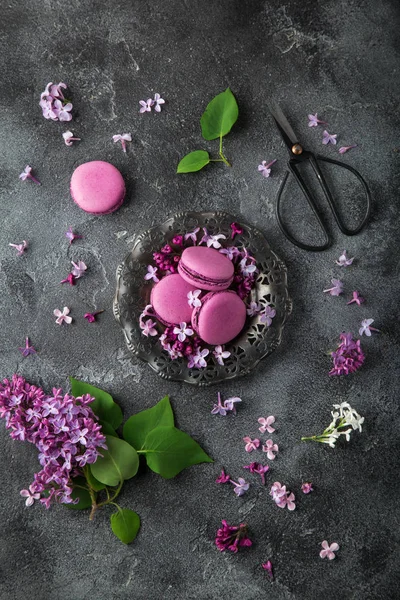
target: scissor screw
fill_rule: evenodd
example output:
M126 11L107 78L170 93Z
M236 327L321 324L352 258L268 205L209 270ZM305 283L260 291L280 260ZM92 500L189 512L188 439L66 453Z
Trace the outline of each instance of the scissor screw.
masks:
M291 149L291 150L294 155L298 155L302 154L303 150L302 146L299 144L294 144Z

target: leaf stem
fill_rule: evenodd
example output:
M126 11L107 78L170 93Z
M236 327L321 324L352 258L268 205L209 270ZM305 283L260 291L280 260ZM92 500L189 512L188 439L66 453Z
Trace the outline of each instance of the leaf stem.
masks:
M222 161L223 162L229 167L231 167L231 165L226 158L223 153L222 146L222 135L220 135L219 153L220 156Z

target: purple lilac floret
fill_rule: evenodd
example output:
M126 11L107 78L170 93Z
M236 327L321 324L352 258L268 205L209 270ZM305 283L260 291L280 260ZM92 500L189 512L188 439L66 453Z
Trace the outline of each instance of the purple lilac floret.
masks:
M235 404L243 401L238 397L233 397L226 399L222 404L220 392L217 393L218 400L217 404L214 404L211 414L219 414L225 417L228 412L231 412L236 415L237 410Z
M61 389L53 388L52 395L46 395L42 388L29 384L22 376L14 375L11 380L5 379L0 384L0 417L4 419L11 438L32 443L36 446L39 452L40 471L34 475L34 480L29 487L30 496L21 494L29 499L37 494L41 495L40 502L48 509L53 501L68 504L77 503L79 499L73 500L71 496L73 489L73 478L83 474L82 468L87 464L93 464L101 454L100 449L107 449L105 437L101 432L101 427L97 422L97 417L89 406L94 399L89 394L76 398L69 394L63 394Z
M270 560L267 561L261 565L267 574L271 582L274 578L273 572L273 569L272 564Z
M343 333L339 335L341 341L336 351L332 352L331 354L333 361L333 367L329 373L329 375L345 375L357 371L362 365L365 359L365 356L361 348L360 340L353 340L351 333Z
M63 92L68 86L64 83L60 82L58 85L54 85L50 81L41 95L39 104L42 109L42 111L44 118L56 121L70 121L72 118L71 112L73 105L65 99Z
M265 485L265 475L269 470L270 469L269 465L263 465L257 462L253 462L243 467L244 469L248 469L250 473L255 473L260 475L261 479L263 485Z
M240 547L248 547L252 546L252 542L247 534L247 525L241 522L239 526L230 526L226 520L222 520L222 527L218 529L215 541L216 546L221 552L227 550L237 554Z

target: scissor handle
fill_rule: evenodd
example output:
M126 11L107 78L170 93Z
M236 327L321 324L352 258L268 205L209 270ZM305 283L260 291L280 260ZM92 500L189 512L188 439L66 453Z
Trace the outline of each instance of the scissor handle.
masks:
M304 151L302 154L295 158L290 159L288 163L289 170L285 175L278 192L276 204L276 213L278 224L282 232L293 244L302 249L310 251L322 251L329 248L332 243L332 238L320 215L319 209L302 176L296 166L302 162L309 161L319 181L332 212L340 230L347 236L355 235L361 231L367 222L370 215L371 201L371 197L369 189L365 181L359 173L352 167L341 162L318 155L317 156L310 152ZM348 229L343 222L333 197L318 164L318 160L336 165L347 169L355 175L363 185L366 194L367 206L365 214L360 224L354 229ZM303 193L317 220L325 240L323 244L319 245L309 245L302 242L294 237L287 228L282 218L281 211L281 199L290 171Z

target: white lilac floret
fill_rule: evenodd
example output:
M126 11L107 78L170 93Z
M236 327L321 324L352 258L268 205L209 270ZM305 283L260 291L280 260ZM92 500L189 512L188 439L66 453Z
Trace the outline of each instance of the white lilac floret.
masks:
M300 438L303 441L313 441L327 444L333 449L340 436L345 436L346 441L350 441L350 436L352 432L357 430L361 433L362 429L362 425L364 422L364 418L359 415L356 410L351 407L349 403L344 402L340 404L334 404L333 406L335 410L331 412L333 419L329 426L324 430L322 434L318 435Z
M219 365L223 366L224 364L224 360L228 358L231 356L231 352L224 350L223 349L221 345L217 345L219 346L216 346L213 352L213 354L215 358Z

